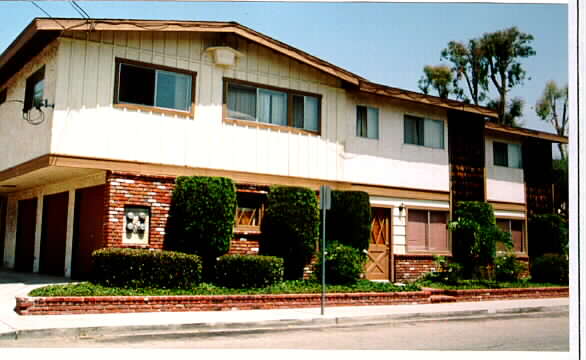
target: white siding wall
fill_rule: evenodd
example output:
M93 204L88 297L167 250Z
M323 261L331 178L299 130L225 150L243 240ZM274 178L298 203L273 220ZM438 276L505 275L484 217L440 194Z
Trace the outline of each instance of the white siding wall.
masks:
M447 146L447 123L445 123L445 150L403 144L403 114L407 113L446 121L446 111L390 102L387 98L348 95L338 80L254 43L239 39L235 45L244 55L233 69L225 69L214 65L206 48L214 44L211 35L197 33L103 32L91 34L89 38L61 38L58 53L57 103L51 146L52 153L251 172L346 181L432 190L449 191L449 172ZM264 129L222 123L222 95L224 77L314 93L322 95L322 136L299 134L283 130ZM165 65L197 72L195 118L191 119L112 108L113 97L115 57ZM355 137L356 104L368 104L380 107L380 139L376 141Z
M52 43L26 65L5 84L0 84L1 89L7 88L7 101L0 106L0 144L4 150L0 159L0 171L4 170L49 153L53 110L49 108L42 108L45 117L44 123L37 125L32 125L23 120L23 104L10 100L25 100L26 79L45 64L44 98L48 99L49 103L53 103L55 96L56 64L56 43ZM35 118L38 114L34 109L31 116Z
M343 149L334 142L339 135L336 124L344 109L337 101L343 93L335 80L287 58L251 43L240 41L239 48L245 55L233 69L224 69L212 64L210 54L206 52L207 35L183 33L115 33L105 32L88 41L79 39L61 38L58 55L59 77L57 88L58 95L53 137L51 145L53 153L199 167L204 167L284 175L331 179L339 178L338 153ZM223 77L245 80L280 87L322 94L322 137L226 124L222 122ZM191 119L112 108L113 97L115 57L123 58L185 69L197 72L195 119Z
M345 122L347 136L345 144L344 164L345 180L419 189L449 191L449 183L448 129L446 112L442 110L431 111L419 106L404 104L390 104L388 100L384 102L380 99L361 97L353 97L348 103L347 114ZM438 149L408 144L404 144L404 114L444 121L444 149ZM356 136L356 104L379 107L379 139L369 139Z
M503 167L503 166L494 166L493 145L494 140L509 143L519 143L521 142L509 139L496 139L492 137L487 137L485 141L486 150L487 196L487 200L492 201L497 201L517 203L525 203L525 186L524 182L523 169Z

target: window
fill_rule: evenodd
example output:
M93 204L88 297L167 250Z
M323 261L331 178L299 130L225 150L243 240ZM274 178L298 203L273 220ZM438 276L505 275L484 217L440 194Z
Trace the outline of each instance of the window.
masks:
M358 105L357 108L356 132L356 136L369 138L374 139L378 139L379 119L379 109L365 106Z
M127 104L152 107L175 110L186 112L192 111L194 96L193 86L195 82L195 74L190 72L181 70L130 61L126 60L116 59L117 66L115 104Z
M239 233L246 232L260 232L260 226L264 213L264 203L266 199L266 195L264 193L252 192L242 190L237 192L237 207L235 217L235 232Z
M444 122L441 120L426 119L408 115L404 115L404 143L418 145L427 147L443 149L444 147Z
M234 120L243 120L276 125L293 127L314 132L318 132L320 128L320 107L321 97L314 95L306 94L280 89L272 89L238 81L228 81L225 87L226 91L227 117Z
M521 144L514 144L498 142L494 141L493 144L493 148L494 166L501 166L513 168L522 168L522 159Z
M407 248L409 252L425 251L436 252L444 252L448 251L448 242L447 221L448 213L444 211L436 211L424 210L408 209L407 224Z
M45 67L43 66L32 75L26 80L25 97L24 103L23 112L27 112L34 107L39 107L43 100L44 92L44 83Z
M497 219L497 225L502 230L507 232L511 234L512 241L513 245L513 251L520 253L525 253L524 240L524 220L501 219ZM506 250L503 243L497 243L497 250L502 251Z

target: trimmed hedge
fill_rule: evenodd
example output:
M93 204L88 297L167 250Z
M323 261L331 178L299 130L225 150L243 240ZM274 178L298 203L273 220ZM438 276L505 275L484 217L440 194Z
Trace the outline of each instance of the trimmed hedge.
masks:
M530 234L531 244L529 248L529 253L530 257L537 257L547 253L568 254L568 223L564 218L556 214L541 214L530 216L528 223L528 233Z
M326 273L326 283L337 285L348 285L353 284L359 281L364 270L364 266L366 261L366 256L355 248L335 242L327 246L325 267ZM318 261L314 269L315 279L321 281L322 275L322 254L319 254Z
M332 191L332 208L326 212L326 235L328 243L336 241L340 243L354 248L360 251L364 250L368 250L371 233L371 210L369 197L368 193L360 191Z
M200 255L206 263L211 262L228 251L233 233L234 219L236 207L236 191L234 183L231 179L220 177L178 177L173 193L166 233L165 247L170 250Z
M94 278L96 282L105 286L112 286L128 288L175 288L188 289L199 284L202 280L202 263L198 256L169 251L156 251L144 249L110 248L93 251L92 256L94 264Z
M224 255L218 259L215 269L217 285L229 288L261 288L273 285L282 282L284 270L283 259L271 256L251 255Z
M302 279L304 266L309 263L314 252L319 233L320 218L316 194L310 189L299 187L292 187L272 186L267 197L267 206L261 226L260 246L259 250L260 254L281 257L284 261L284 278L288 280Z
M558 284L568 284L568 279L569 267L568 260L565 256L556 254L546 254L533 260L530 271L531 273L531 280L535 282L548 282Z

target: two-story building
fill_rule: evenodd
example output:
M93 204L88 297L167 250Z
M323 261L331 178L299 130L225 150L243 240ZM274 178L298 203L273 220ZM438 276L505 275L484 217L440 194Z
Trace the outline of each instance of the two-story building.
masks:
M181 175L207 175L231 177L238 185L238 206L232 253L255 253L266 193L269 185L301 185L317 190L323 184L342 190L360 190L369 193L374 214L367 277L375 280L409 281L433 267L432 255L452 253L446 224L458 200L478 200L492 203L500 225L511 232L520 258L528 257L527 215L532 212L551 212L551 182L549 178L552 142L567 142L566 138L546 133L497 125L486 120L497 116L493 110L377 84L237 23L219 22L38 18L31 22L0 57L0 231L0 257L7 268L82 278L89 270L91 250L104 247L162 248L174 179Z

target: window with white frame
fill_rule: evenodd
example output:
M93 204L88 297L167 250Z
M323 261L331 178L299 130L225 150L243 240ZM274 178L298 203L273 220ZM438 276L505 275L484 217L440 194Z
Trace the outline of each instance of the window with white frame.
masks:
M435 120L409 115L404 115L404 143L434 148L443 149L444 147L444 122L441 120Z
M195 74L187 71L121 59L116 58L117 71L116 78L116 88L115 103L120 104L127 104L190 112L192 109L194 97L193 87L195 80Z
M373 139L379 139L379 111L377 108L358 105L356 109L357 109L356 123L356 136L368 138Z
M226 81L225 93L228 119L252 121L269 124L292 127L309 131L316 132L320 131L320 114L321 100L319 96L307 94L289 90L264 87L240 81Z
M500 166L514 168L522 168L522 152L520 144L515 144L493 141L493 162L495 166Z

